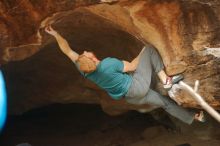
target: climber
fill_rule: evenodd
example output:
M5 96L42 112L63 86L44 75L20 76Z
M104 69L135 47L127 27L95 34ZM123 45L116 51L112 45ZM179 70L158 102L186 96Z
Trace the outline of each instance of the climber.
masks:
M183 108L179 106L167 97L161 95L155 91L150 88L151 81L151 77L153 72L157 74L163 84L163 87L168 90L172 87L172 85L180 81L183 77L182 75L178 75L171 77L167 76L164 70L164 66L160 57L156 50L151 46L145 46L136 58L130 62L126 61L122 61L118 59L114 58L108 57L100 61L95 55L94 53L85 51L80 55L71 49L67 41L56 31L50 26L45 27L46 32L55 37L62 52L70 58L76 66L80 73L86 78L90 80L106 91L113 99L118 100L124 98L128 103L135 104L149 104L154 106L158 108L162 107L166 112L188 124L191 124L194 120L199 121L204 121L204 116L203 112L193 113L195 112L190 112Z

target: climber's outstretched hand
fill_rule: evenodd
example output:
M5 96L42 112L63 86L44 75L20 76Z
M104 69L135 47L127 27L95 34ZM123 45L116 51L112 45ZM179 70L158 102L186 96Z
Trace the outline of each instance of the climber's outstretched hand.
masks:
M52 25L49 25L45 27L45 31L49 34L53 36L56 36L58 34L57 31L54 30L51 26Z

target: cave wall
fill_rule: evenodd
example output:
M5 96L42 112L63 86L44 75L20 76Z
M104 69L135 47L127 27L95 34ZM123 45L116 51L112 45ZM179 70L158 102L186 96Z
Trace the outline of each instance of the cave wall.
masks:
M147 111L153 108L147 105L139 106L129 105L122 100L118 101L113 101L108 95L93 84L83 79L74 67L71 61L60 52L54 39L45 33L43 28L49 23L68 40L72 48L80 53L84 50L94 51L101 59L108 56L112 56L129 61L138 54L145 43L149 43L156 47L163 59L168 74L184 73L184 81L192 86L196 80L200 80L200 84L199 93L215 108L219 109L220 87L220 65L219 45L220 39L219 35L220 19L219 13L220 2L216 0L204 1L206 0L141 0L133 1L121 0L117 2L108 4L97 1L88 0L78 1L56 0L35 1L31 0L23 1L9 0L0 2L1 17L0 22L0 64L4 64L2 68L6 77L9 99L9 109L11 113L21 113L35 107L46 105L53 103L93 103L100 104L107 113L112 114L119 114L132 109L143 111ZM183 106L197 108L199 107L186 92L182 92L179 96L182 100ZM210 52L204 47L217 48L217 53ZM158 83L157 88L162 94L166 94L160 87Z

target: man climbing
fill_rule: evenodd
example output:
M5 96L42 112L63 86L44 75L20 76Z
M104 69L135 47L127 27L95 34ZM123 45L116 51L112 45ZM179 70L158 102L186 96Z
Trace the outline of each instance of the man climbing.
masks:
M155 49L151 46L145 46L142 50L137 57L130 62L126 61L122 61L115 58L108 57L100 61L92 52L85 51L80 55L71 49L67 41L57 32L50 26L45 28L46 32L55 37L62 52L70 58L74 63L82 75L96 84L107 92L113 99L118 100L124 98L128 103L135 104L147 104L155 106L157 108L161 107L167 112L173 116L190 125L194 120L203 121L204 117L203 112L195 113L190 112L174 103L173 101L166 97L161 95L155 91L150 88L151 82L151 77L153 73L157 74L163 84L163 87L168 90L172 87L172 85L180 81L183 77L179 75L171 77L167 76L164 70L164 66L162 61L159 55Z

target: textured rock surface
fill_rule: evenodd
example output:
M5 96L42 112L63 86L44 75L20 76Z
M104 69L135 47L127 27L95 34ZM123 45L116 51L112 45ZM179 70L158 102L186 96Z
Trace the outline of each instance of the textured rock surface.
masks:
M163 59L168 74L184 73L185 79L184 81L193 86L195 79L200 80L200 84L199 92L208 102L216 108L219 108L220 90L220 58L207 54L204 46L219 48L220 39L219 35L220 27L220 2L216 0L197 0L193 1L189 0L160 0L130 1L122 0L116 3L108 4L99 4L99 1L91 0L76 1L58 0L54 1L50 0L40 1L27 0L21 1L10 0L10 1L0 1L0 60L6 77L9 99L9 110L13 113L20 113L35 107L41 106L53 103L92 103L101 104L103 108L107 113L115 115L119 114L131 109L145 109L149 110L150 106L144 105L139 107L126 104L123 100L119 101L114 101L109 98L108 95L89 82L83 79L74 67L70 60L63 55L59 50L55 40L46 34L42 28L49 23L53 25L70 43L73 49L80 53L84 50L90 50L95 52L101 59L108 56L118 57L122 59L129 60L136 56L145 42L149 42L157 48ZM184 99L183 106L198 108L197 104L186 93L182 92L180 98Z

